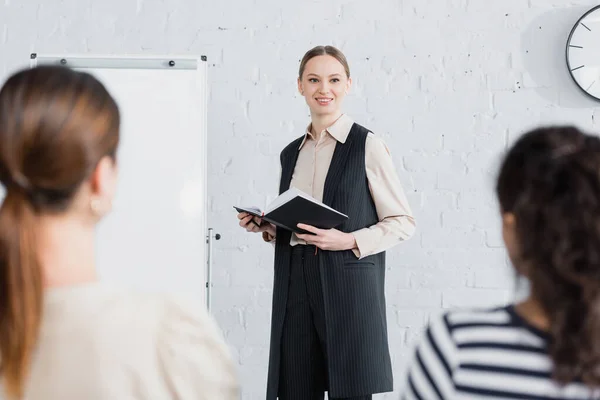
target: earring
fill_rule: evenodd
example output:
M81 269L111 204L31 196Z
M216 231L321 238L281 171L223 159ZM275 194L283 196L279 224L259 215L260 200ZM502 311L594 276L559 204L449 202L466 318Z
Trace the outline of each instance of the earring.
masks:
M100 199L92 199L90 202L90 207L92 211L95 215L100 216L101 214L101 203Z

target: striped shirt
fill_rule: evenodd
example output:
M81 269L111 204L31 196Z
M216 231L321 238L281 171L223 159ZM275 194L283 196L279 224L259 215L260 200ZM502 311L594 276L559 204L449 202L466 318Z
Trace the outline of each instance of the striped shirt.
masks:
M505 400L512 399L537 400L556 399L600 399L600 392L591 390L578 381L561 387L551 379L552 363L547 353L548 334L532 326L519 316L512 306L485 310L453 311L431 321L422 340L418 345L412 363L409 365L402 400L422 399L426 400L485 399Z

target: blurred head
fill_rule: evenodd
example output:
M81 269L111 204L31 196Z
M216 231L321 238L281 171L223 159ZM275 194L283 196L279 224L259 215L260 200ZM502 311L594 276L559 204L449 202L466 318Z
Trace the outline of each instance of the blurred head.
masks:
M600 155L600 139L571 127L550 127L535 130L525 134L511 148L503 161L497 183L497 192L502 214L504 238L509 255L517 271L529 280L532 295L542 306L550 321L552 339L549 350L554 363L554 378L563 384L578 378L595 387L600 384Z
M299 70L298 85L299 92L304 96L313 116L333 115L340 114L343 100L350 89L351 85L351 81L349 67L346 59L342 52L331 46L317 46L306 53L301 62Z
M116 103L100 82L90 75L61 67L42 66L37 68L20 71L9 77L0 91L0 181L6 189L6 195L0 210L0 349L1 371L7 393L11 399L21 396L31 354L37 338L42 310L43 274L39 261L36 237L36 228L40 220L48 216L77 219L82 227L92 229L102 216L109 211L116 184L115 156L119 140L119 113Z

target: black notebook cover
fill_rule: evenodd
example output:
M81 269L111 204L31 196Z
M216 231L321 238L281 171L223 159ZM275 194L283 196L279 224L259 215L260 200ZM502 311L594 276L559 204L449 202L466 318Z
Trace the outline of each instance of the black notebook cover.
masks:
M349 218L345 215L324 207L300 196L296 196L291 200L268 213L262 216L263 219L275 225L293 232L302 234L306 233L311 234L311 232L306 231L297 227L297 224L301 223L313 226L322 229L329 229L334 228ZM249 212L241 208L235 207L238 212ZM253 214L259 216L261 215Z

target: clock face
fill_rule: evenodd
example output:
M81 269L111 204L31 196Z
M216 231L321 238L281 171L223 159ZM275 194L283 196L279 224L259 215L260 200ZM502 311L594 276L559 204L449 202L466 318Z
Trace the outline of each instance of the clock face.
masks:
M568 39L566 51L567 66L574 81L584 92L600 101L600 6L592 9L582 16L573 28Z

